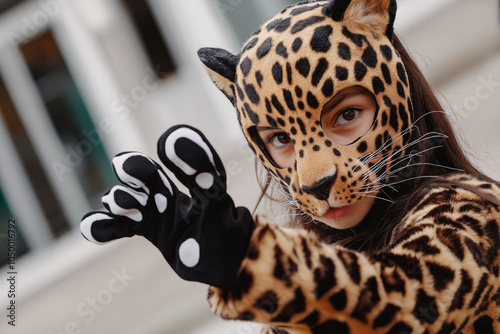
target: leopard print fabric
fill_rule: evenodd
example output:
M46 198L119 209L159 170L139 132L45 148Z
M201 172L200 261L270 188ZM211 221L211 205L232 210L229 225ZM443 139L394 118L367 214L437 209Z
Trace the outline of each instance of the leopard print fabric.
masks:
M319 243L314 236L303 231L282 228L260 217L248 253L235 283L224 289L210 288L209 302L213 310L223 318L249 320L270 325L262 333L388 333L392 334L415 333L468 333L485 334L500 333L500 281L499 276L500 208L468 189L478 189L500 198L500 188L466 175L455 175L447 178L461 185L452 188L436 185L429 188L425 196L397 227L387 248L374 254L357 252L338 246Z

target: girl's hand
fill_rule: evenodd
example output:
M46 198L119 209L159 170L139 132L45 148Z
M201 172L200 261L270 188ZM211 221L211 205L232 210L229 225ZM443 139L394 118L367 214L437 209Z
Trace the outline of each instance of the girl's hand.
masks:
M142 235L157 247L174 270L183 279L197 281L220 287L232 281L235 277L246 251L254 226L251 215L246 208L236 207L226 191L226 177L222 162L203 134L196 129L185 125L169 128L158 141L158 155L163 163L189 190L191 197L179 191L166 175L161 166L140 152L125 152L118 155L112 160L115 173L122 185L115 186L101 198L107 212L91 212L84 216L81 223L81 232L86 239L97 244L101 244L118 238Z

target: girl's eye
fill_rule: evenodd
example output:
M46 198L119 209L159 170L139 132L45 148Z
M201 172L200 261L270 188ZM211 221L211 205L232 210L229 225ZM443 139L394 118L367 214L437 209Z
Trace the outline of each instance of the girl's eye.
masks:
M355 109L347 109L343 111L342 111L337 118L335 125L341 125L346 124L352 121L358 116L360 111Z
M290 143L291 139L290 138L286 133L281 132L279 133L275 133L270 136L269 137L267 141L273 145L274 147L279 148L283 147Z

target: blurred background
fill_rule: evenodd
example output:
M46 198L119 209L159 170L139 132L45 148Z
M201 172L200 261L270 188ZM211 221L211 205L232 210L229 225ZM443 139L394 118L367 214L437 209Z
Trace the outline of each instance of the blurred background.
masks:
M138 150L156 158L156 139L171 125L185 123L198 127L206 134L222 157L229 175L229 191L236 203L253 209L259 193L254 170L254 158L241 134L231 105L209 80L198 60L196 51L203 46L221 47L237 53L241 44L263 22L294 1L290 0L32 0L0 0L0 332L33 334L114 333L132 334L173 333L215 334L258 333L259 327L254 324L221 321L212 315L206 302L206 287L200 284L183 282L168 267L159 253L142 238L122 240L100 247L87 243L80 235L78 226L82 214L100 207L100 196L116 182L108 161L117 153L126 150ZM500 180L500 6L497 0L400 0L396 30L438 93L471 157L478 167L494 178ZM16 278L16 328L7 324L8 289L7 228L8 219L15 219L17 243ZM271 211L267 205L260 212Z

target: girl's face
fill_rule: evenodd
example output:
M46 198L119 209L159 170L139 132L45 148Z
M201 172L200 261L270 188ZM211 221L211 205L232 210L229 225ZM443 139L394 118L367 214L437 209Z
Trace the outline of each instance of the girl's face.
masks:
M339 91L323 108L321 114L321 126L324 133L330 140L339 145L347 146L355 142L365 134L372 127L377 110L377 104L372 94L364 88L355 86ZM296 148L289 134L282 129L273 127L257 127L257 131L269 154L277 165L282 168L287 168L293 166L295 162ZM323 216L314 218L331 226L342 229L351 227L359 223L369 211L373 203L373 197L367 197L351 205L327 209Z
M401 57L391 42L393 12L389 8L390 2L359 2L368 9L361 11L358 6L348 6L343 16L334 2L325 1L316 3L302 2L279 13L254 33L237 56L220 49L201 49L200 57L213 81L232 102L237 112L239 124L250 146L264 166L287 191L292 202L303 215L339 228L345 228L355 225L365 217L381 187L388 183L402 165L411 134L413 115L413 107L410 96L410 83ZM373 25L365 21L368 14L374 15Z

